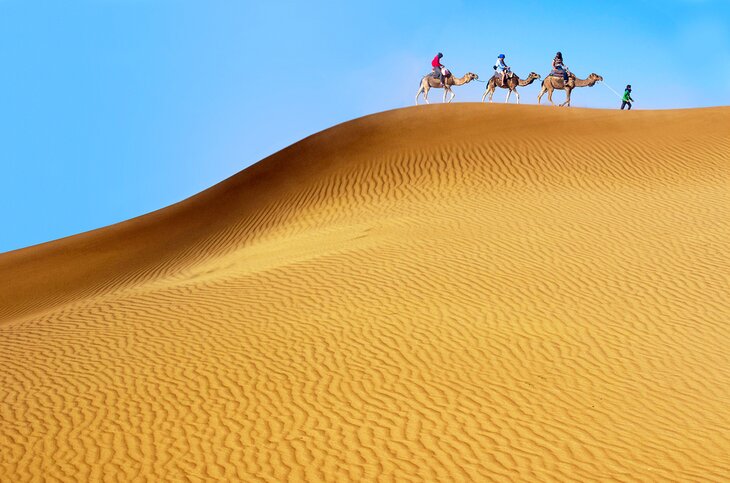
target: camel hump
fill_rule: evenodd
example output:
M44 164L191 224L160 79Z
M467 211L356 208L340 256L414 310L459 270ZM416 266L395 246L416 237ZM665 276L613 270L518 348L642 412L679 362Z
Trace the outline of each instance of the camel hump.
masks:
M565 87L564 77L562 74L550 73L543 81L544 84L551 84L554 88L561 89Z

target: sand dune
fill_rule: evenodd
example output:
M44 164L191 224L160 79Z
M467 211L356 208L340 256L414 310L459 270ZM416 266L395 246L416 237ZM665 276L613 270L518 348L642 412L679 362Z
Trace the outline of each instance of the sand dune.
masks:
M301 141L184 202L128 222L0 256L0 480L201 479L256 481L306 480L481 481L487 478L522 480L723 480L730 470L730 108L647 112L622 112L457 103L396 110L348 122Z

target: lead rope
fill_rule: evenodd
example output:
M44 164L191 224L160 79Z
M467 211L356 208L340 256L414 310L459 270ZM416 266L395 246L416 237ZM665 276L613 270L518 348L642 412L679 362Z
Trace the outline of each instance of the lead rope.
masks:
M622 96L617 92L610 86L604 81L598 81L600 82L609 89L620 99L622 99Z

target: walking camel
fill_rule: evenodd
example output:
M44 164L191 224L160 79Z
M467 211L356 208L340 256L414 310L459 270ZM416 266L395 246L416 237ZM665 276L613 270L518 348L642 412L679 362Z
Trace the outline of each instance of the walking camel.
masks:
M570 106L571 98L571 91L576 87L592 87L599 81L603 81L603 77L592 72L586 79L578 79L575 75L570 73L567 85L563 78L550 75L543 80L541 90L538 96L538 104L540 104L542 96L547 92L549 101L551 105L555 105L552 100L553 91L557 89L563 89L566 93L566 101L559 106Z
M451 89L452 86L460 86L478 79L478 75L470 72L467 72L462 78L457 78L452 75L447 78L444 87L439 80L431 76L430 74L425 76L421 79L419 88L415 100L417 106L419 103L419 96L423 93L424 99L428 105L428 93L431 88L444 88L444 93L443 102L446 102L450 103L456 95L454 93ZM446 101L447 93L451 93L451 97Z
M506 79L506 85L499 85L500 88L508 89L507 97L505 103L508 103L512 92L514 92L517 99L517 103L519 104L519 94L516 89L518 86L521 87L527 86L533 83L536 79L540 79L540 75L536 74L535 72L531 72L526 79L522 80L515 74L514 74ZM498 77L493 75L492 78L489 80L482 98L482 102L485 102L485 98L489 95L489 102L492 103L492 98L496 90Z

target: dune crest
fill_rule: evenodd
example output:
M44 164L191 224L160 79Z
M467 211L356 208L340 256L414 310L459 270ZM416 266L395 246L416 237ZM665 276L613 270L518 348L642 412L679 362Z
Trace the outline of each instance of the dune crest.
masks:
M254 481L309 480L594 480L721 480L729 475L730 361L730 108L631 112L465 104L400 109L340 124L291 146L192 198L149 215L88 233L0 255L0 480L207 479Z

